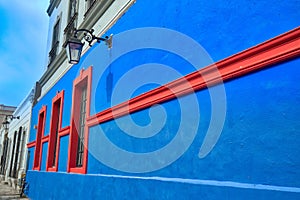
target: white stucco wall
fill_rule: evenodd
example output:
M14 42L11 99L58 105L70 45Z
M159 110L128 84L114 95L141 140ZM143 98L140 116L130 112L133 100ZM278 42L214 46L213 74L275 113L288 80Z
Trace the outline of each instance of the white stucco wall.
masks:
M5 179L8 180L9 178L9 174L11 166L11 161L14 157L16 152L17 138L19 137L16 137L15 147L15 151L12 155L13 146L14 134L19 132L20 127L22 127L19 150L18 152L19 154L17 162L17 178L20 178L21 174L25 173L27 161L27 145L30 128L31 113L32 105L32 100L34 92L33 88L22 102L17 108L13 114L14 117L19 117L19 119L13 119L10 123L8 135L10 143L7 155L6 162L7 160L6 168L6 172ZM13 159L13 164L14 164L14 160Z

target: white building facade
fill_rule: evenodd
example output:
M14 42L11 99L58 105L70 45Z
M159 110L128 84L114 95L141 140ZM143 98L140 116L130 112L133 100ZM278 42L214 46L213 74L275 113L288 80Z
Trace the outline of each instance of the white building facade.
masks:
M2 156L3 158L3 165L1 169L1 179L6 182L15 189L18 189L18 179L20 179L22 175L26 173L27 165L27 146L26 146L28 139L30 127L31 113L32 107L32 103L34 92L33 88L26 97L20 104L10 117L9 121L9 125L8 134L0 139L3 144Z
M6 174L7 162L7 155L10 142L9 138L8 137L9 126L10 118L15 110L17 108L12 106L7 106L2 104L0 106L0 120L1 124L0 129L0 154L1 158L0 163L0 174L1 180L4 180L5 172Z

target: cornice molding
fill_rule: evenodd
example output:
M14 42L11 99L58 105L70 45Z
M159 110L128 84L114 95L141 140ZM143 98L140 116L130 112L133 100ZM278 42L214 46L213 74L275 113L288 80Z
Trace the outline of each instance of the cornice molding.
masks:
M224 59L218 62L208 66L167 84L159 87L113 107L100 112L88 118L87 122L88 126L92 126L141 110L152 106L153 105L168 101L180 96L186 95L199 90L216 85L218 84L262 69L300 56L300 27L297 28L246 50Z

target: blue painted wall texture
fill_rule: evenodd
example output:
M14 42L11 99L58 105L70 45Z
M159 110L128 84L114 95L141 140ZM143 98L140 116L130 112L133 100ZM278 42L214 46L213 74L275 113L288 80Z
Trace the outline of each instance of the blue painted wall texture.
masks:
M107 139L120 148L129 152L142 153L152 152L169 144L179 130L182 112L179 101L189 96L162 103L166 117L164 127L154 136L142 139L131 136L119 128L116 119L90 128L87 175L67 173L67 167L69 136L62 137L60 141L58 172L45 172L46 165L48 142L42 146L42 154L41 171L28 170L27 177L29 184L29 198L34 199L254 199L300 199L300 124L299 120L300 110L300 75L299 71L300 59L295 59L224 83L226 94L226 117L220 138L210 153L205 158L199 158L198 154L209 126L212 114L210 90L199 91L194 94L198 102L199 115L188 115L190 121L196 120L200 116L197 133L191 144L180 158L159 170L141 173L123 172L107 166L99 159L104 155L114 157L114 152L104 148L103 141ZM30 142L36 139L36 129L32 128L37 124L39 110L43 105L47 105L45 135L49 135L52 99L58 91L65 90L62 127L70 126L73 80L78 76L80 69L93 65L92 93L91 98L91 116L119 102L112 102L110 98L118 82L131 68L148 63L158 63L170 66L179 73L176 78L194 71L195 66L174 53L155 48L138 49L116 59L114 57L122 43L118 38L118 34L127 30L145 27L163 27L183 33L197 42L203 47L212 59L196 67L205 67L207 63L220 60L299 26L300 12L300 4L299 0L283 1L223 1L219 0L205 1L160 1L138 0L124 16L108 31L107 35L113 33L116 37L110 52L104 44L95 44L82 58L80 63L72 67L59 81L33 108L31 125ZM138 126L146 126L152 123L149 114L158 107L139 111L130 116ZM138 88L130 97L136 96L159 86L153 81ZM157 74L163 84L175 79L166 74ZM33 166L34 148L30 148L29 170ZM111 86L107 82L108 73L114 74ZM131 124L124 124L125 129L131 130ZM147 73L136 76L142 78L147 77ZM185 130L194 129L187 124ZM132 163L124 162L124 168ZM141 165L151 165L151 163L141 163ZM126 119L127 115L118 120ZM105 130L103 135L100 130Z

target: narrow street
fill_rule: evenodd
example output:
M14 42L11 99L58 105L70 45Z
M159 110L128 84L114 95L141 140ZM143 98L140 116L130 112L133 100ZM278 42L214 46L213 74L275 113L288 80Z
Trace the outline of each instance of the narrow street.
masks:
M8 200L19 199L23 199L25 200L29 198L20 198L20 196L18 192L18 191L15 190L6 184L2 183L0 183L0 200L6 200L10 199Z

